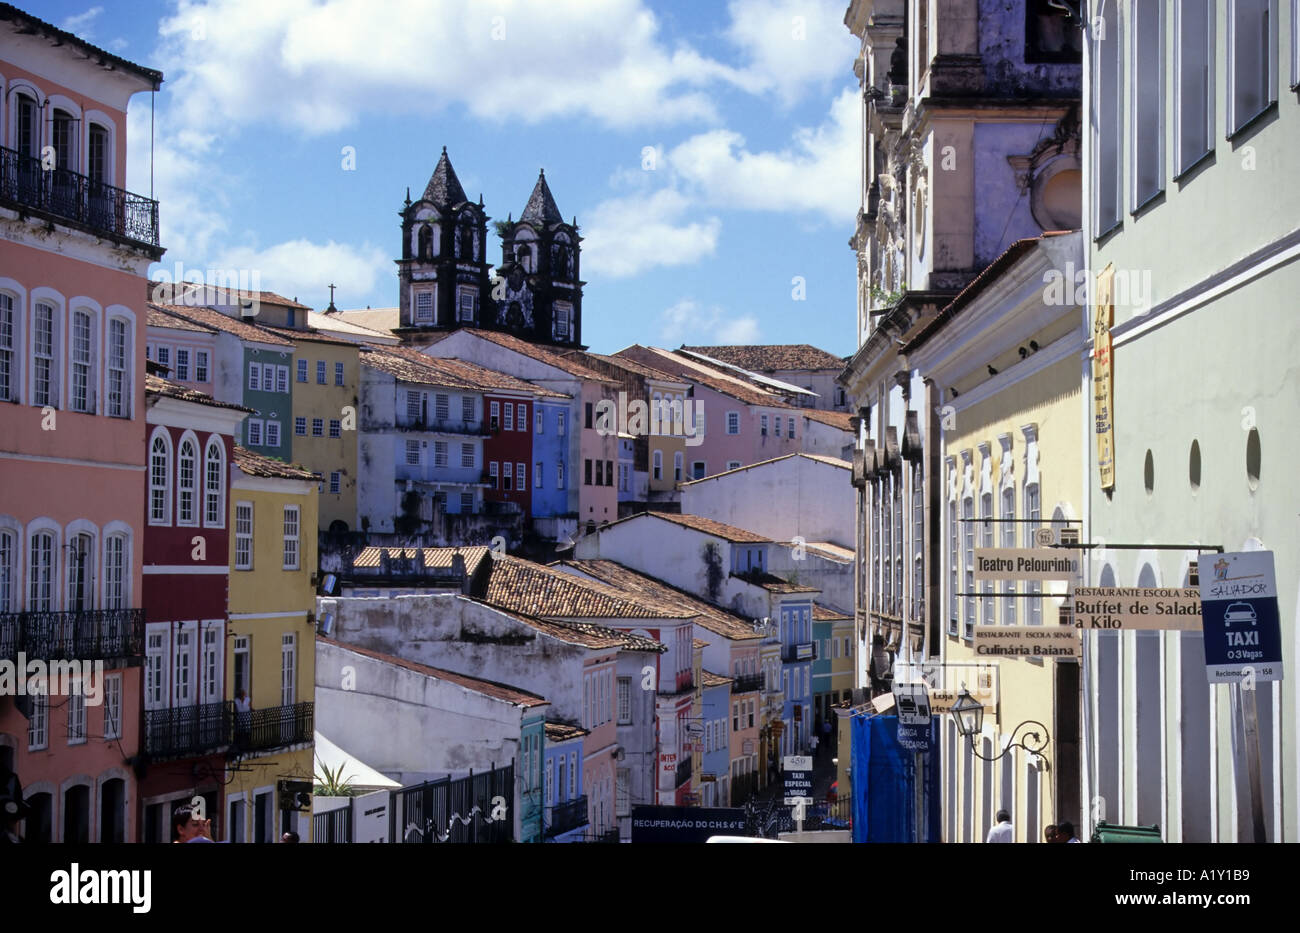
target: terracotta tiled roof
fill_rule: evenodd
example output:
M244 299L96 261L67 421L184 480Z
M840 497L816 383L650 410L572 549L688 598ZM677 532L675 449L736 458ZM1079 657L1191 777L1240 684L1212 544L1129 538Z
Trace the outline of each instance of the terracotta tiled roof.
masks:
M657 518L697 530L733 543L746 544L771 543L772 539L738 527L700 516L660 512L649 512L641 514L649 514Z
M614 618L633 619L678 619L689 618L676 606L642 598L632 599L612 587L578 578L570 574L507 555L492 558L488 581L481 597L487 603L531 616L550 619Z
M410 347L376 347L364 351L360 359L363 364L388 373L405 382L472 391L511 391L551 398L568 398L569 396L544 388L506 374L459 359L432 357Z
M368 308L336 311L325 316L331 319L342 321L387 335L391 335L392 329L398 326L400 322L400 310L397 306L389 308Z
M614 366L650 379L679 383L684 383L688 381L665 370L659 369L630 358L587 352L586 355Z
M814 621L835 621L848 620L853 618L852 616L829 607L823 605L819 603L814 603L812 615Z
M308 319L310 324L317 329L353 335L362 341L371 340L378 340L386 343L398 339L391 331L385 332L368 327L342 317L340 313L326 313L313 311L309 313Z
M484 696L526 708L549 705L549 701L538 695L505 684L481 679L422 664L321 636L317 636L317 641L366 657L381 661L446 682L452 683Z
M471 362L452 358L441 358L425 357L433 360L435 366L459 375L477 387L489 390L501 390L530 393L543 397L562 399L571 397L563 393L544 388L502 372L490 369Z
M206 307L170 304L151 303L149 307L162 312L204 325L210 328L228 333L247 341L279 346L292 347L293 343L273 333L268 329L222 313Z
M664 651L666 647L647 639L642 639L599 624L542 619L486 602L486 600L462 597L483 605L495 612L519 622L542 634L561 641L597 650L632 648L643 650ZM644 647L643 642L650 644L649 648Z
M811 454L801 452L784 455L713 474L699 479L688 480L678 483L679 487L705 482L719 477L742 472L797 457L815 461L846 470L850 470L852 465L849 461L823 455Z
M769 373L788 370L833 370L838 373L844 366L844 359L807 344L787 345L747 345L683 346L679 349L701 354L755 372Z
M742 575L734 574L732 575L777 594L786 594L820 592L820 588L788 582L773 574L767 573L747 573Z
M547 743L559 743L583 737L589 734L589 730L565 723L546 721L544 727Z
M471 575L477 570L479 564L488 551L487 546L471 546L467 547L433 547L423 548L424 566L428 569L451 569L454 555L459 554L464 558L467 573ZM353 560L353 567L366 568L376 568L382 566L382 557L392 557L415 560L422 549L412 548L391 548L371 546L363 549Z
M179 330L212 334L217 332L216 329L175 315L163 312L153 305L147 305L147 325L151 326Z
M578 377L601 383L612 384L615 382L596 371L549 349L522 340L511 335L495 331L472 328L460 328L482 338Z
M693 647L698 648L703 648L708 646L708 642L694 637L693 642Z
M852 432L851 415L846 412L833 411L818 409L800 409L804 416L812 420L820 422L847 432Z
M638 361L653 360L649 365L676 375L688 381L700 384L744 403L771 408L805 411L805 409L796 409L778 396L757 388L751 384L694 359L659 348L634 345L618 352L614 356L630 358Z
M261 455L237 445L234 448L234 462L246 474L253 476L311 481L321 481L321 476L297 464L290 464Z
M336 344L347 346L357 346L353 341L347 340L317 329L306 329L284 328L267 325L260 325L262 329L281 336L292 341L303 341Z
M711 672L706 669L702 673L702 684L704 688L710 688L727 685L734 682L734 678L730 678L722 675Z
M801 546L807 550L836 561L853 563L855 555L853 550L830 542L805 542ZM787 545L792 547L795 545Z
M146 375L146 395L161 396L214 407L251 413L255 410L237 404L222 402L203 392L173 382L156 375Z
M597 579L634 599L646 598L661 603L676 606L683 617L694 616L694 622L714 633L733 640L756 640L763 637L754 632L751 624L745 619L652 577L642 574L614 561L605 559L560 561L559 566L566 566Z
M241 302L245 300L255 300L259 303L263 303L297 309L310 310L309 306L283 296L271 291L233 288L195 283L181 282L171 292L172 296L177 293L184 295L190 292L197 292L205 298L210 295L214 297L219 294L227 299L226 303Z

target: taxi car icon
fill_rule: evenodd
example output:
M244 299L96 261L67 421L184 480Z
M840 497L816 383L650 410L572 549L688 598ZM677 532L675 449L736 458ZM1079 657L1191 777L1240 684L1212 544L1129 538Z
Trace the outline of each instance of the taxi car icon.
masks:
M1257 626L1257 617L1253 606L1248 603L1240 602L1234 602L1227 607L1224 617L1224 625L1243 624L1248 623L1253 626Z

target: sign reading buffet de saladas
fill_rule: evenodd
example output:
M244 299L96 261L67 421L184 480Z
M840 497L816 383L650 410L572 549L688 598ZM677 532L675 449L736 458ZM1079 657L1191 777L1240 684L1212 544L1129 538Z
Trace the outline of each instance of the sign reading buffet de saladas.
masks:
M975 548L974 553L974 580L979 581L1028 580L1033 581L1073 581L1078 579L1080 571L1080 558L1070 551L1044 548Z
M1041 658L1080 657L1082 652L1082 641L1079 631L1072 626L1020 626L976 625L974 629L974 646L977 655L1011 658Z
M1169 630L1202 631L1200 591L1196 588L1164 588L1076 587L1071 595L1075 628L1087 630Z

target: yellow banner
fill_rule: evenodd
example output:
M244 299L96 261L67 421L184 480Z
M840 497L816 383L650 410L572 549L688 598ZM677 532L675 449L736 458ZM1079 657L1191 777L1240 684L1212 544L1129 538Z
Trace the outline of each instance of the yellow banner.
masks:
M1093 338L1092 365L1093 387L1093 410L1097 447L1097 462L1101 490L1114 489L1114 430L1112 376L1112 345L1110 331L1113 321L1114 264L1107 266L1098 277L1097 282Z

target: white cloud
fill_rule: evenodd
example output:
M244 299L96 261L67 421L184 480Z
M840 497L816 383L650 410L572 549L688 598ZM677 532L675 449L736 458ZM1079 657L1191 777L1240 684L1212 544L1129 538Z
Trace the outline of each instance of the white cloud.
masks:
M261 288L289 297L297 297L305 304L320 308L326 304L329 284L337 285L336 302L342 307L352 295L354 301L372 294L384 277L391 275L391 260L382 250L370 245L355 247L330 241L323 245L299 238L261 249L244 246L223 251L212 264L213 268L228 270L248 270L251 276L255 272Z
M682 299L663 311L660 316L660 330L659 339L664 345L673 347L685 344L707 345L756 343L759 337L759 327L756 319L748 315L728 317L722 308L715 306L704 308L692 299Z
M857 49L856 40L843 24L845 3L841 0L734 0L727 6L732 22L726 34L750 62L744 69L744 86L752 91L771 91L787 106L798 100L809 88L824 89L833 80L844 78Z
M669 187L647 195L635 195L607 200L598 205L583 222L583 272L614 278L630 276L655 267L691 264L714 254L721 226L717 217L704 217L687 222L684 218L693 205L681 194Z
M103 12L103 6L95 6L81 13L65 18L60 25L61 28L85 40L89 40L93 36L92 24Z
M674 175L687 182L703 202L715 207L744 209L819 213L836 222L851 222L859 206L860 108L857 92L846 90L833 100L827 119L819 127L797 129L791 145L779 151L748 151L743 135L723 128L693 136L669 151L667 160Z

